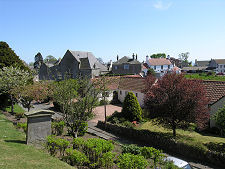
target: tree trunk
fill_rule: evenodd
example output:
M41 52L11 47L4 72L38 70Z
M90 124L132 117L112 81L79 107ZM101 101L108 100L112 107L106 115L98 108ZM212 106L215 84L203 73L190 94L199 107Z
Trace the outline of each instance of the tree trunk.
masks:
M173 133L173 137L176 137L176 126L173 121L173 127L172 125Z
M77 138L78 136L78 131L75 131L74 134L74 138Z
M14 114L14 103L12 95L10 95L11 103L11 113Z
M106 100L104 95L104 107L105 119L105 125L107 121L107 115L106 112L107 114L106 109Z

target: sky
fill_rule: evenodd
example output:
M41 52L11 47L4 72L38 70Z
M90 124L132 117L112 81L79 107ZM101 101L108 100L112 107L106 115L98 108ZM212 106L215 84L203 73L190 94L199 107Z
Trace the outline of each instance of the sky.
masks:
M101 57L105 63L111 60L115 61L118 53L120 58L124 56L132 56L132 53L137 53L139 61L145 60L146 56L156 53L165 53L173 57L178 58L179 53L190 52L189 60L193 61L196 59L200 60L219 59L225 58L225 0L0 0L0 41L6 41L19 57L28 63L34 61L34 57L39 51L44 58L48 55L52 55L57 58L63 57L67 49L78 51L88 51L93 53L97 58Z

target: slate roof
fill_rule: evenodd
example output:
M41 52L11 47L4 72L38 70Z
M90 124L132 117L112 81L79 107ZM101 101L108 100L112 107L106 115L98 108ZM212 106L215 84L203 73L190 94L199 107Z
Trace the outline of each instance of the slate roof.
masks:
M113 65L126 64L126 63L131 64L141 64L138 60L129 58L130 57L125 56L123 57L117 61L113 63Z
M150 61L149 62L151 66L155 66L166 65L171 65L171 64L170 60L169 60L165 58L152 58L148 60Z
M209 62L211 61L208 60L206 61L196 61L195 66L200 67L208 67L209 66Z
M120 90L134 91L138 92L142 92L144 90L145 86L145 78L141 77L121 77L120 80L118 88Z
M206 93L208 98L210 99L209 104L213 104L219 100L223 97L225 96L225 81L210 81L205 80L204 82L203 80L203 84L205 87Z
M217 64L225 64L225 59L214 59Z
M105 66L98 61L92 53L92 52L77 51L73 51L69 50L71 54L75 57L77 61L81 63L80 68L81 69L101 69L103 71L107 71L107 70L106 66Z

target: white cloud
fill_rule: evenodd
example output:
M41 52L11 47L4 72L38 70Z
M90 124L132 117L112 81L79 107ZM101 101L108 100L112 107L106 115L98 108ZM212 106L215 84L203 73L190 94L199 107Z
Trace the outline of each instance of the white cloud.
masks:
M164 2L161 0L157 0L153 5L154 8L160 10L166 10L170 8L172 4L172 2Z

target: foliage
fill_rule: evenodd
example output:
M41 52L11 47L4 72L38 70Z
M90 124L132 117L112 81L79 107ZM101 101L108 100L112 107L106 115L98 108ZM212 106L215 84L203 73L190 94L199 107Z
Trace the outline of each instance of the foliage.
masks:
M17 128L22 128L25 133L27 132L27 123L17 123Z
M155 167L156 165L156 164L160 162L165 157L163 153L161 153L163 152L159 150L152 147L145 147L145 146L141 148L141 155L143 156L147 159L153 159L154 163Z
M81 152L77 150L75 150L71 148L68 148L64 151L66 152L66 156L64 158L67 162L68 163L73 166L75 165L78 166L82 166L86 163L89 163L89 161L86 155Z
M14 90L12 89L15 89L21 86L23 86L27 84L30 80L32 78L30 73L26 71L20 69L16 67L12 67L12 66L10 67L5 67L1 69L0 70L0 94L5 93L9 94L12 108L11 112L14 113L13 107L15 102L16 102L16 98L17 98L19 93L17 92L13 92Z
M79 137L78 138L74 138L72 144L73 144L73 148L75 149L79 149L81 152L83 150L83 146L85 141L83 138Z
M57 60L54 56L50 55L46 56L46 58L44 59L44 63L50 63L55 64L53 63L57 62Z
M191 64L193 63L188 61L188 60L190 53L188 52L184 53L179 54L179 59L181 62L182 67L185 67L193 65Z
M221 136L225 135L225 104L224 107L219 109L214 115L213 118L215 120L216 124L220 130L220 132Z
M185 78L182 74L177 74L173 73L164 75L161 79L158 79L157 84L150 86L146 80L146 94L144 99L145 105L152 113L156 117L158 117L158 122L166 125L172 128L174 137L176 136L176 129L178 125L184 124L192 122L196 122L199 128L203 128L208 121L209 117L207 106L208 102L204 88L201 81L193 80L189 80Z
M225 143L220 142L222 143L208 142L210 143L206 143L205 145L208 149L212 151L221 153L225 154Z
M67 128L69 134L76 138L79 134L80 131L84 131L85 128L86 130L85 122L90 118L93 116L92 111L94 107L96 104L98 98L97 97L99 93L98 91L90 81L89 79L82 79L80 78L76 80L71 79L62 81L55 83L54 90L54 100L58 102L61 106L61 109L64 115L64 120L66 123Z
M128 128L134 128L135 126L132 122L125 120L127 121L122 122L121 125L124 126Z
M24 112L16 112L15 115L16 118L19 119L24 117Z
M47 148L51 155L54 156L56 155L58 149L60 152L61 157L63 155L64 155L65 150L69 145L70 142L64 139L58 138L53 135L51 135L47 137Z
M118 162L117 164L120 169L146 169L148 165L148 161L142 156L140 155L136 155L128 153L125 153L118 156Z
M166 58L166 54L164 53L156 53L158 54L153 54L149 57L152 58Z
M20 105L16 104L14 106L14 113L24 113L25 111ZM5 111L10 112L11 110L11 106L9 106L5 108Z
M140 106L136 96L132 92L128 92L128 94L127 94L123 103L122 113L124 117L131 121L140 121L142 118L142 110Z
M100 100L99 105L100 106L104 105L108 105L109 103L109 101L105 100Z
M9 46L6 42L0 41L0 69L2 69L4 67L8 67L12 66L13 67L17 67L22 70L29 71L30 71L29 67L24 64L22 60L19 59L19 55L18 57L16 54Z
M202 74L185 74L185 77L189 79L194 79L209 80L224 81L225 81L225 76L212 75L208 75L204 73L200 73Z
M149 68L147 72L147 77L149 75L153 75L154 77L155 73L154 69L150 68Z
M122 147L122 153L128 153L136 155L141 154L141 148L135 145L131 144L127 145L122 145L121 149Z
M65 126L65 122L63 121L55 121L57 122L52 122L52 133L53 135L57 135L58 136L63 134L64 126Z
M114 161L116 153L114 153L110 151L109 152L103 153L101 158L100 159L100 166L101 166L108 169L112 168L113 164L114 166Z

